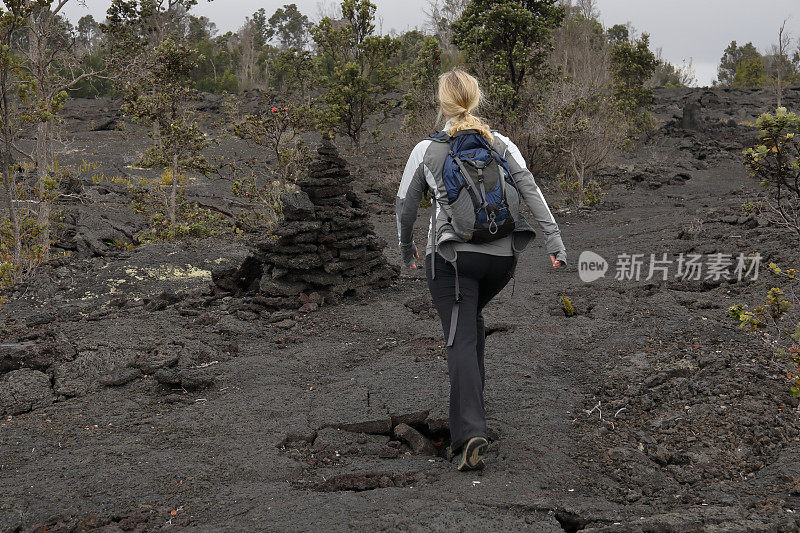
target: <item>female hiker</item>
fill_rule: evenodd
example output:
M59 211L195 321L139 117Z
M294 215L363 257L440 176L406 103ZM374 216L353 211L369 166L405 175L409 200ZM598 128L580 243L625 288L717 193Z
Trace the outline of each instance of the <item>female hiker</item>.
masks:
M419 254L413 240L413 228L423 194L430 189L433 205L425 261L429 289L440 318L448 349L447 359L450 384L449 418L452 450L456 458L458 470L472 470L484 467L483 456L488 445L483 395L484 383L484 348L485 342L483 309L512 279L518 255L536 234L519 214L520 201L527 205L544 233L546 250L555 269L567 263L559 228L519 150L510 139L494 131L473 113L481 101L482 94L476 79L462 70L454 70L440 76L438 90L441 117L447 118L443 131L419 143L413 150L404 171L396 199L397 226L403 263L414 270Z

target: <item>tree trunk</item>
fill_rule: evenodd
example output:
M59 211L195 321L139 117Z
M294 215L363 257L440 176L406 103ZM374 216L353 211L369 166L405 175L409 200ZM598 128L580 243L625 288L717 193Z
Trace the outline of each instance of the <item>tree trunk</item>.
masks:
M35 161L37 172L37 182L39 194L39 201L37 219L40 232L39 242L45 262L49 257L50 249L50 226L51 204L47 187L47 179L50 173L51 168L49 123L41 122L37 124L36 134Z
M7 211L11 223L12 231L12 237L14 250L13 259L14 265L20 266L22 259L21 234L19 217L14 203L14 199L16 195L15 184L15 180L12 171L13 161L11 155L11 143L6 140L2 159L4 168L2 172ZM5 135L11 135L7 130Z
M49 258L50 248L50 225L51 203L47 189L47 181L52 169L53 153L51 134L51 124L43 116L36 125L35 142L33 157L36 168L38 195L37 223L40 231L39 244L45 261ZM30 68L34 78L38 81L38 103L42 108L47 109L51 100L52 88L50 68L47 56L47 38L50 34L53 19L49 6L43 8L41 12L30 17L28 21L29 57Z
M578 191L577 206L582 207L584 203L584 186L583 182L584 174L584 167L582 163L579 169L576 155L575 154L575 148L573 147L570 151L570 160L575 176L577 180L578 187Z
M779 32L777 67L777 88L776 86L777 104L778 108L782 107L782 103L783 89L782 91L784 59L786 52L786 42L784 37L785 27L787 20L784 20Z
M170 223L173 227L176 223L176 214L177 192L177 187L179 172L178 154L173 155L172 182L171 192L169 206L169 215Z
M15 179L12 172L13 159L12 154L12 138L13 132L11 122L11 112L9 108L8 93L8 74L4 72L1 81L4 90L2 95L3 103L3 135L2 172L8 215L11 223L13 244L14 248L13 261L15 265L20 266L22 258L22 250L20 220L14 202L16 194Z

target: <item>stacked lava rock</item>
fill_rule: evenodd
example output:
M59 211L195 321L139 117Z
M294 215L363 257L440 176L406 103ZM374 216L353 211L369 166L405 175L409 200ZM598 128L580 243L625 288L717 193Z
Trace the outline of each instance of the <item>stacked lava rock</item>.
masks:
M309 310L326 301L336 300L343 296L363 293L373 288L387 287L397 275L397 269L389 265L382 251L387 243L377 236L369 220L369 213L352 189L350 172L329 138L324 137L316 158L310 165L308 175L298 180L299 191L282 195L284 220L268 240L256 244L256 252L242 266L237 277L241 281L250 276L249 290L256 289L255 276L260 276L257 286L258 295L252 302L270 311L300 309Z

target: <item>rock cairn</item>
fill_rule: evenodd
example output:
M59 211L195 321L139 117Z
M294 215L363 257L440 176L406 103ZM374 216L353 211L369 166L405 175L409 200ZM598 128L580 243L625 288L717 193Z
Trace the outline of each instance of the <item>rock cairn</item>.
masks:
M284 220L267 240L256 243L254 252L238 269L214 271L213 279L217 286L229 292L257 293L251 303L273 313L290 310L312 311L325 302L335 301L345 296L362 294L374 288L386 288L398 274L397 269L389 264L383 254L386 242L377 236L369 219L369 212L351 188L352 179L345 160L340 157L330 138L324 137L310 166L308 174L297 181L299 191L282 194Z

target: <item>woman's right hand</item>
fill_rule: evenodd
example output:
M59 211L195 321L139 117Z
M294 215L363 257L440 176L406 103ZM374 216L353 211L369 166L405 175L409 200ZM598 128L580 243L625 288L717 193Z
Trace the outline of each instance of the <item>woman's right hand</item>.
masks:
M413 270L417 269L416 262L417 261L411 261L413 262L409 265L409 269L411 270ZM419 255L418 252L415 251L414 256L415 259L419 259Z
M405 246L401 246L401 251L403 264L411 270L417 269L416 262L415 260L420 258L415 242L414 244L413 242L409 245Z

